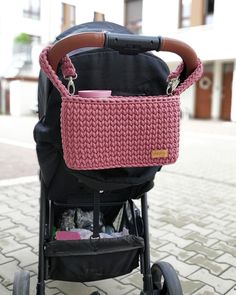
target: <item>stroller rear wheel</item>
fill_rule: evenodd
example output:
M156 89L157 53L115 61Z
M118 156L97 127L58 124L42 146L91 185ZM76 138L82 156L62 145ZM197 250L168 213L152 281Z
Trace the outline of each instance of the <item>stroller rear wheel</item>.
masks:
M183 295L182 287L181 286L180 281L172 265L166 262L161 261L153 264L151 268L152 279L153 281L153 286L154 294L169 295Z
M17 271L14 276L13 289L13 295L29 295L30 287L30 275L29 271L28 271L20 270L22 271Z

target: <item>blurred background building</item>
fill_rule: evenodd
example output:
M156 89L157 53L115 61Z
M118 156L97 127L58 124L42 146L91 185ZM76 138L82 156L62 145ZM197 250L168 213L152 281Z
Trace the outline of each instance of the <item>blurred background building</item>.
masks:
M203 60L205 69L203 77L198 83L183 94L182 101L182 116L203 119L215 119L236 121L236 41L231 32L236 25L235 11L236 7L236 1L232 0L127 0L26 0L19 1L9 0L0 2L0 109L1 113L17 115L29 115L36 106L37 96L37 80L39 69L38 56L42 48L54 40L56 36L69 27L94 20L101 21L105 20L127 26L132 31L139 34L152 35L160 35L179 39L184 41L195 49L199 57ZM158 53L169 65L172 70L180 60L177 55L166 53Z

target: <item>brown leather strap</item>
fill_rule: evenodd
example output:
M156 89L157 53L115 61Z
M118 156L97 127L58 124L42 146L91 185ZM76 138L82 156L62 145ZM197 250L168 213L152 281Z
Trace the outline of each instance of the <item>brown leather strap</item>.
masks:
M64 56L68 53L74 50L85 47L104 47L105 38L105 34L101 32L89 32L87 33L83 33L67 37L59 41L53 45L48 54L48 59L49 63L54 71L56 72L59 63Z
M167 38L162 38L161 47L160 46L160 51L166 51L178 54L182 59L185 65L186 69L186 76L188 76L196 69L198 64L198 60L197 56L195 52L190 46L183 42L175 39Z
M59 63L64 56L68 53L74 50L85 47L105 47L105 41L106 37L104 32L88 32L86 33L82 33L70 36L63 39L54 44L51 48L48 54L48 59L49 63L52 67L52 69L56 72ZM182 58L186 68L186 74L187 76L193 72L196 68L198 63L198 59L196 54L194 50L190 46L183 42L175 39L167 38L161 38L161 45L159 51L166 51L178 54Z

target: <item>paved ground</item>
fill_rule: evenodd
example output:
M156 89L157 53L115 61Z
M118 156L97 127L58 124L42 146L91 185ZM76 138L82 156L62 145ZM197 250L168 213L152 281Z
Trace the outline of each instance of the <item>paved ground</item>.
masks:
M175 268L179 274L184 294L204 295L223 294L231 295L236 294L236 147L236 123L193 121L182 121L182 131L180 155L178 162L174 165L166 167L157 175L155 188L149 193L149 205L151 248L151 262L161 259L170 262ZM35 119L21 119L17 124L19 128L23 127L25 121L28 125L22 138L16 129L16 137L11 136L6 130L12 123L12 119L0 117L0 126L5 126L5 132L0 128L0 173L1 177L0 184L0 295L6 295L11 294L13 277L14 272L19 269L26 269L31 271L31 294L34 294L37 276L38 220L38 208L39 186L36 174L38 169L36 160L32 155L33 142L30 130ZM74 294L86 295L97 289L103 294L119 295L123 294L138 295L142 284L142 278L137 270L133 273L119 278L98 282L82 284L48 281L46 294ZM27 173L17 172L22 165L28 165ZM11 156L12 164L9 168L7 161L8 149ZM19 153L21 145L20 159L14 159L14 150ZM5 167L8 172L4 174Z

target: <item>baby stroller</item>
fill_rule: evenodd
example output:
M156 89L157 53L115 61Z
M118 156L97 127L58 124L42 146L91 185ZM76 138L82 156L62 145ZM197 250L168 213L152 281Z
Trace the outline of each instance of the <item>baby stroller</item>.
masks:
M45 295L45 280L49 279L76 282L86 282L107 279L127 274L139 266L143 277L143 289L140 294L160 294L179 295L183 294L180 282L174 268L168 263L160 261L150 265L147 192L152 188L155 175L164 164L174 162L178 155L179 101L169 107L175 113L168 117L166 108L162 108L160 112L166 116L164 122L170 126L167 132L174 127L175 144L173 155L167 155L164 149L153 150L153 162L134 159L131 165L126 155L121 155L117 147L123 148L117 138L112 141L114 133L122 129L117 123L111 133L103 123L108 119L112 122L116 121L123 124L113 111L119 104L119 100L132 98L134 102L147 96L152 106L156 96L162 96L161 103L166 102L177 88L181 92L201 76L202 67L193 50L184 43L174 40L132 35L126 28L109 22L93 22L76 26L59 35L53 46L48 48L47 55L44 50L41 56L41 71L39 79L38 98L40 119L34 130L41 179L39 254L37 295ZM147 51L152 50L173 51L181 56L185 62L171 76L171 83L168 83L169 71L167 65L159 58ZM73 97L75 91L81 91L79 96L86 95L81 105L83 111L78 114L73 113L76 107L70 105L71 114L62 112L61 89ZM15 275L13 294L29 295L29 273L22 271ZM78 225L79 216L91 216L85 220L91 234L83 240L77 230L82 226ZM83 146L86 141L90 151L84 156L87 146L80 147L73 142L72 158L67 152L72 150L65 136L76 137ZM88 140L83 133L101 125L105 130L105 136L96 133ZM103 95L102 99L93 96L99 94L99 90L112 91L112 101ZM146 124L145 118L144 105L141 106L143 117L139 123L139 127L135 132L139 135L142 126ZM66 131L61 122L72 119L72 125ZM83 90L93 90L89 108L85 105L90 93ZM103 156L111 144L117 156L109 152L107 157ZM129 114L133 122L138 120L139 107L135 114ZM100 102L109 106L109 111L100 111ZM103 237L109 230L115 235L111 238ZM141 200L141 209L135 204L132 200ZM67 238L57 239L59 233L64 233ZM125 146L126 142L119 133L118 138ZM90 150L95 145L96 157L92 156L94 152ZM120 107L124 113L129 106ZM143 137L150 133L145 128ZM171 141L168 135L164 135L167 142ZM78 102L76 95L72 103ZM152 113L148 99L148 110ZM64 56L70 52L70 59ZM93 102L98 103L93 110ZM127 118L122 115L126 125ZM132 133L128 133L128 138L132 137ZM91 120L87 122L87 114ZM177 77L180 84L176 85ZM67 233L73 233L73 238ZM77 132L80 125L81 132Z

